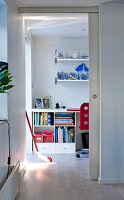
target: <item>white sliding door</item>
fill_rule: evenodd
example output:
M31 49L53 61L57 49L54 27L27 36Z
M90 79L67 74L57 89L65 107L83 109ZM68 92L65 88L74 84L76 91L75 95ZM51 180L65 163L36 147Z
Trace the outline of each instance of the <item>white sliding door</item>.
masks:
M90 106L89 111L90 115L89 117L90 123L89 121L90 129L89 127L90 130L89 135L90 135L89 139L90 145L90 149L89 168L89 174L91 179L98 179L99 173L99 149L100 151L99 144L99 126L100 122L99 105L99 94L100 96L99 89L99 14L97 13L89 13L89 62L89 67L90 71L89 74L90 79L89 84L89 96Z

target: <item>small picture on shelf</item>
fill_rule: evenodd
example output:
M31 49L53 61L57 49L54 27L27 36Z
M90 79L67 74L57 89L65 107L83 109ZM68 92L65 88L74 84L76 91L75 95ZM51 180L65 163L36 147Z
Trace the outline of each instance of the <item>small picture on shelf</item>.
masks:
M36 98L35 103L35 107L38 108L43 108L43 102L41 98Z

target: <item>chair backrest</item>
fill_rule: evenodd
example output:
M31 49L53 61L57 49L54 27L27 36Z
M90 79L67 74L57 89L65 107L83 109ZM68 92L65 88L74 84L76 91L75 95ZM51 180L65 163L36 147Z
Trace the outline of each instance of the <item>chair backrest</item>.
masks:
M80 108L80 127L79 125L80 130L89 130L89 103L83 103Z

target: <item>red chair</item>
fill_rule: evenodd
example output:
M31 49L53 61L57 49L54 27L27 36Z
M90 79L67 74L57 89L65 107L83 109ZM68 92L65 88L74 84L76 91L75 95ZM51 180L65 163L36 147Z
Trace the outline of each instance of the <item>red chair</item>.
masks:
M84 154L88 155L89 153L89 103L83 103L80 108L80 124L79 129L84 131L81 133L81 134L83 146L83 149L82 150L77 152L76 157L79 158L80 158L81 153L82 154Z
M83 103L80 108L80 124L79 129L82 130L88 130L89 132L89 103Z

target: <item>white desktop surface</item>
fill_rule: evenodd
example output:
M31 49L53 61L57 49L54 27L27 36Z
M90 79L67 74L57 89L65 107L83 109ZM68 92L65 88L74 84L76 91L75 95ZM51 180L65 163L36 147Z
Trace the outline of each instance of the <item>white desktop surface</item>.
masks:
M80 112L80 109L78 108L57 108L59 109L55 108L50 108L46 109L42 108L34 108L33 107L32 112Z

